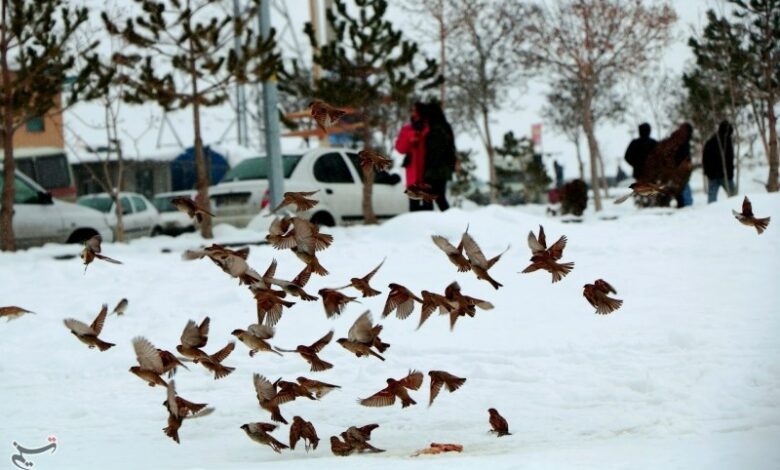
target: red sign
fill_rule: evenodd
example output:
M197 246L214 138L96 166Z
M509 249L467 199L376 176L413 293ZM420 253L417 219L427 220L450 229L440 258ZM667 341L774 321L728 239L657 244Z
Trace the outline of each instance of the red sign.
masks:
M542 141L542 124L533 124L531 129L532 141L536 146L540 146Z

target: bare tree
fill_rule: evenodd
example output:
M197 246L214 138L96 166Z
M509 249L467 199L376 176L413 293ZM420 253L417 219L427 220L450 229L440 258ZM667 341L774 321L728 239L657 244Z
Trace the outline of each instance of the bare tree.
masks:
M563 79L579 82L584 92L582 126L588 143L595 210L600 211L602 207L600 191L597 186L598 176L599 147L596 139L592 108L601 93L607 91L599 84L608 84L632 75L652 61L671 40L671 28L678 16L668 3L648 6L643 0L556 0L552 4L540 3L528 17L528 26L519 31L517 43L522 55L529 65L547 72L552 81Z
M491 133L491 113L508 105L509 91L520 86L523 75L514 51L517 32L520 28L529 9L518 2L498 2L487 0L461 0L462 26L455 31L449 56L449 73L446 78L450 87L450 111L469 123L479 136L488 157L489 165L491 202L496 203L498 199L497 175L495 165L495 153Z

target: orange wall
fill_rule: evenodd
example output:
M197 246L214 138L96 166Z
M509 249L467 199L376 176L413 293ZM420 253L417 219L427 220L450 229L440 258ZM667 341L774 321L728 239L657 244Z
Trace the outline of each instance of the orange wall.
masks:
M14 135L13 142L14 148L31 147L51 147L64 148L62 113L55 113L57 114L44 116L44 132L28 132L26 124L22 124L16 131Z

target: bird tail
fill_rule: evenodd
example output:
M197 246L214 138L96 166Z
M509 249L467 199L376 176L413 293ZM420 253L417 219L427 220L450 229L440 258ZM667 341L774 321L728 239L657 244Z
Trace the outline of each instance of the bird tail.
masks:
M99 349L101 351L105 351L114 346L115 346L115 344L106 342L99 339L96 339L96 345Z
M380 353L384 353L390 346L390 344L375 340L373 345Z
M493 288L497 290L501 287L503 286L503 285L491 277L489 276L488 275L485 279L491 284Z
M369 287L364 293L364 297L372 297L381 294L381 292L375 289Z
M317 357L313 357L311 364L311 372L317 372L326 370L331 369L333 365Z
M770 221L770 217L760 219L756 218L755 220L755 224L754 225L759 235L762 234L767 227Z
M271 415L271 420L273 421L280 422L284 424L288 424L288 422L281 414L279 407L277 406L272 410Z
M540 270L540 265L536 263L532 263L521 272L524 273L530 273L538 270L539 268Z
M449 381L445 381L445 385L449 392L453 392L459 388L465 383L466 379L467 378L457 378Z
M564 277L572 270L574 266L574 262L570 262L568 263L555 263L555 267L551 270L552 278L553 283L560 281Z
M272 436L269 435L269 443L273 450L278 453L281 453L281 450L289 448L289 446L279 441Z
M173 439L175 442L180 444L180 441L178 433L178 428L171 426L166 426L163 430L166 435L167 436Z
M630 198L630 197L635 193L631 192L614 200L614 204L620 204L624 202Z
M402 408L408 407L408 406L417 404L417 402L413 399L410 397L406 398L402 398Z
M229 367L223 366L220 364L215 369L215 380L226 377L227 376L231 374L235 369L234 367Z
M374 356L378 358L383 361L386 359L379 354L375 352L371 349L368 350L368 351L370 355Z
M310 262L309 266L313 273L314 273L321 276L325 276L329 274L329 272L320 264L318 259L315 257L313 257L311 262Z

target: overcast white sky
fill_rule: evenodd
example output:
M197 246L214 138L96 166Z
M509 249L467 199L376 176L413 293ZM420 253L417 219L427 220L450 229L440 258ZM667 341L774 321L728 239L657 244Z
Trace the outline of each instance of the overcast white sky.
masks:
M137 150L147 155L161 147L165 150L178 146L176 135L187 145L192 141L191 115L188 111L168 114L172 127L166 127L161 120L161 110L155 105L151 104L141 107L124 107L121 116L126 152L132 155ZM539 114L544 102L544 80L537 80L528 84L523 94L516 93L516 107L495 114L492 131L493 141L499 143L503 134L510 130L520 135L529 135L532 123L543 122ZM662 65L679 74L691 55L686 43L692 29L701 27L707 7L715 0L686 0L671 2L678 13L677 39L664 56ZM628 115L622 125L604 125L597 130L597 137L605 160L607 173L613 174L638 124L644 120L651 120L651 116L643 117ZM82 104L65 117L69 126L68 139L72 146L78 146L79 142L86 141L92 145L105 143L105 132L99 128L104 114L97 104ZM286 55L294 54L289 48L297 41L306 55L308 51L308 40L302 32L304 23L309 20L308 0L287 0L286 5L291 21L291 28L277 9L272 12L272 23L277 29L283 46L288 48ZM234 113L226 106L207 111L204 120L204 141L211 142L219 140L235 142ZM543 127L543 150L564 165L567 178L574 177L577 170L574 146L548 126ZM461 133L457 138L459 148L477 150L479 176L486 180L487 166L480 142L475 135ZM391 1L390 17L397 25L411 36L416 36L412 23L396 1ZM97 12L104 2L98 0L84 0ZM298 141L285 140L282 148L289 149L298 145ZM422 45L428 48L432 57L436 55L435 44ZM583 144L583 156L588 154Z

